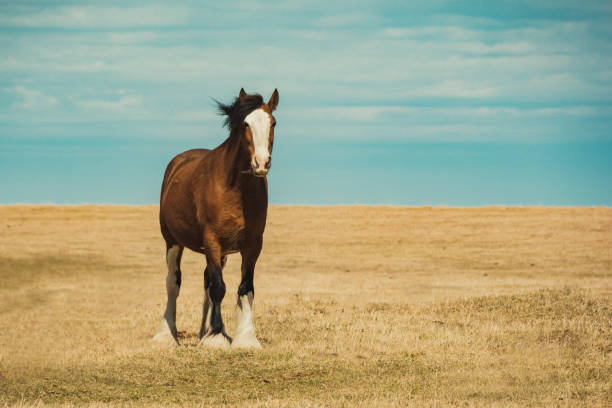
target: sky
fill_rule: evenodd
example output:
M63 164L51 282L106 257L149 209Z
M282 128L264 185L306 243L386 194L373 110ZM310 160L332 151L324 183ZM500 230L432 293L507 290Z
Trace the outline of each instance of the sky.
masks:
M103 2L25 1L0 3L0 203L87 203L156 204L165 166L173 156L189 148L218 146L227 136L212 98L229 103L243 86L248 93L261 93L266 101L276 87L280 93L272 168L268 177L272 204L360 204L477 206L490 205L612 205L612 2L603 1L421 1L291 1L253 2Z

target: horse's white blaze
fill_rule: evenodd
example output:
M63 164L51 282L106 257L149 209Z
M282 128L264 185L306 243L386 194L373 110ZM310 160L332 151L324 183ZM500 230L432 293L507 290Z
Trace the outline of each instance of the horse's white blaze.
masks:
M270 121L270 115L261 108L253 111L248 115L246 116L245 121L249 126L253 137L254 153L254 158L256 159L260 169L263 169L270 155L269 150Z
M262 348L255 335L255 330L252 321L252 314L253 292L248 292L247 294L240 297L239 302L237 324L235 335L232 343L232 347Z

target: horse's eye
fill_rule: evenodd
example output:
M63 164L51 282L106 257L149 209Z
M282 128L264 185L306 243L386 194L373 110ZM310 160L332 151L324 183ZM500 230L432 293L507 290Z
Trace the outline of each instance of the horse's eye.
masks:
M274 122L273 124L272 122L272 127L275 127L276 126L276 122Z

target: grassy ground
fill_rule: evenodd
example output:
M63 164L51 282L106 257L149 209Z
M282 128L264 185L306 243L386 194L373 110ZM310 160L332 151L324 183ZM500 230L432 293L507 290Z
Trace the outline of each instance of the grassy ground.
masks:
M212 351L196 347L201 314L203 258L186 250L183 260L183 281L177 315L182 346L172 350L155 348L149 343L165 307L165 247L158 231L156 207L91 206L2 206L0 214L0 403L28 406L54 404L114 405L343 406L551 406L610 406L612 399L612 208L503 208L271 207L263 252L256 270L255 326L264 350L256 352ZM235 319L235 293L239 279L239 255L232 255L224 272L228 290L222 311L231 335Z

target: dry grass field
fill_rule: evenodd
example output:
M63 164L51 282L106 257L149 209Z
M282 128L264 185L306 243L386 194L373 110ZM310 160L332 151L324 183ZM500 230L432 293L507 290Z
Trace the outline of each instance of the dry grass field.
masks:
M196 346L201 315L203 258L186 250L183 260L183 282L176 316L182 347L158 349L150 343L165 308L165 247L158 230L156 206L0 206L0 405L139 405L313 406L611 406L612 394L612 208L482 208L318 207L272 206L270 211L263 252L256 270L254 316L263 351L214 351ZM224 273L228 291L222 311L230 334L234 327L240 255L231 255Z

